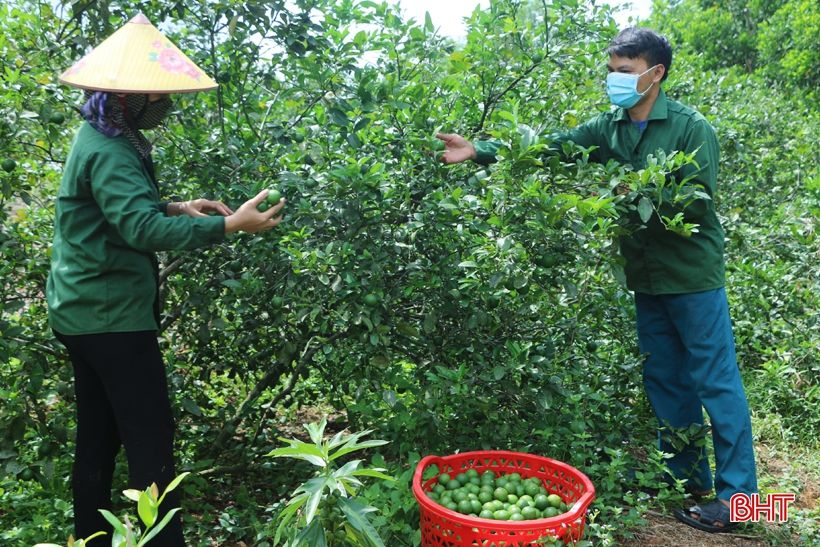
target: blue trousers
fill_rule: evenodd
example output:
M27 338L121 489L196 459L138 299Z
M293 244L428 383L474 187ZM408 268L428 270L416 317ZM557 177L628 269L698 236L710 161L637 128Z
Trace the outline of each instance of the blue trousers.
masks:
M729 500L734 493L750 494L757 492L750 414L736 359L732 329L725 289L721 288L698 293L665 295L635 294L639 343L642 353L647 354L643 371L645 391L659 421L659 449L674 455L668 462L669 469L676 478L689 480L688 484L698 490L707 490L714 486L705 446L691 442L675 450L664 433L665 428L686 428L693 424L703 425L703 407L710 418L715 458L714 488L719 499Z

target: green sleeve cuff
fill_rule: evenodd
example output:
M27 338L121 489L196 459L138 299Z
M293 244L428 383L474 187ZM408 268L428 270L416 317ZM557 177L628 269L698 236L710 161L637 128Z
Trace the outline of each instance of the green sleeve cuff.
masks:
M488 165L497 161L496 157L498 150L501 146L501 143L497 141L477 141L473 143L476 153L475 162L482 165Z
M225 228L225 217L218 215L195 219L203 224L206 239L208 243L218 243L223 241L226 239Z

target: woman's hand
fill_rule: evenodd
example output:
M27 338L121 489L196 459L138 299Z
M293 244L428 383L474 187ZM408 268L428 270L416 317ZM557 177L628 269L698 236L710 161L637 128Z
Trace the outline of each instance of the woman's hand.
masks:
M184 214L193 217L201 217L208 216L207 213L214 213L223 216L229 216L234 212L221 202L204 199L197 199L183 202L173 202L168 204L166 211L167 216L178 216Z
M281 222L283 217L281 215L277 216L286 203L284 197L274 206L264 212L260 212L257 207L267 196L269 190L263 190L253 198L247 201L232 214L226 217L225 222L225 233L230 234L239 231L254 233L268 230L276 226Z
M472 160L476 158L476 150L472 143L461 136L457 134L451 134L439 133L435 137L444 142L445 146L445 151L441 158L441 161L448 164L460 163L468 160Z

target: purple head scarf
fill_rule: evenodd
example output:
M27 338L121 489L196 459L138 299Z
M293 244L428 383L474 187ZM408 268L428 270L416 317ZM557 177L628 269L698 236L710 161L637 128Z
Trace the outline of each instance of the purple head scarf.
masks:
M96 91L91 93L88 99L81 109L82 116L86 120L97 130L108 137L115 137L122 134L122 129L112 124L111 120L106 112L106 108L109 96L108 92Z

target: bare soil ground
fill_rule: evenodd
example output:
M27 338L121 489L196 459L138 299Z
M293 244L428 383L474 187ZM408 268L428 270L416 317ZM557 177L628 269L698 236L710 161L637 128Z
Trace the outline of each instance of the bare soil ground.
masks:
M780 542L770 539L777 535L772 533L770 538L763 538L767 535L758 527L754 530L748 531L741 527L736 533L709 534L681 524L673 516L653 512L646 516L647 526L641 529L632 545L641 546L696 547L704 546L708 547L727 546L761 547L776 544L803 547L798 538L786 539ZM816 511L820 503L820 479L807 467L790 464L774 451L762 444L756 447L759 468L758 475L768 477L774 484L797 485L798 489L796 500L789 508ZM778 524L765 524L768 531L775 532ZM782 490L787 493L790 489L786 487Z

